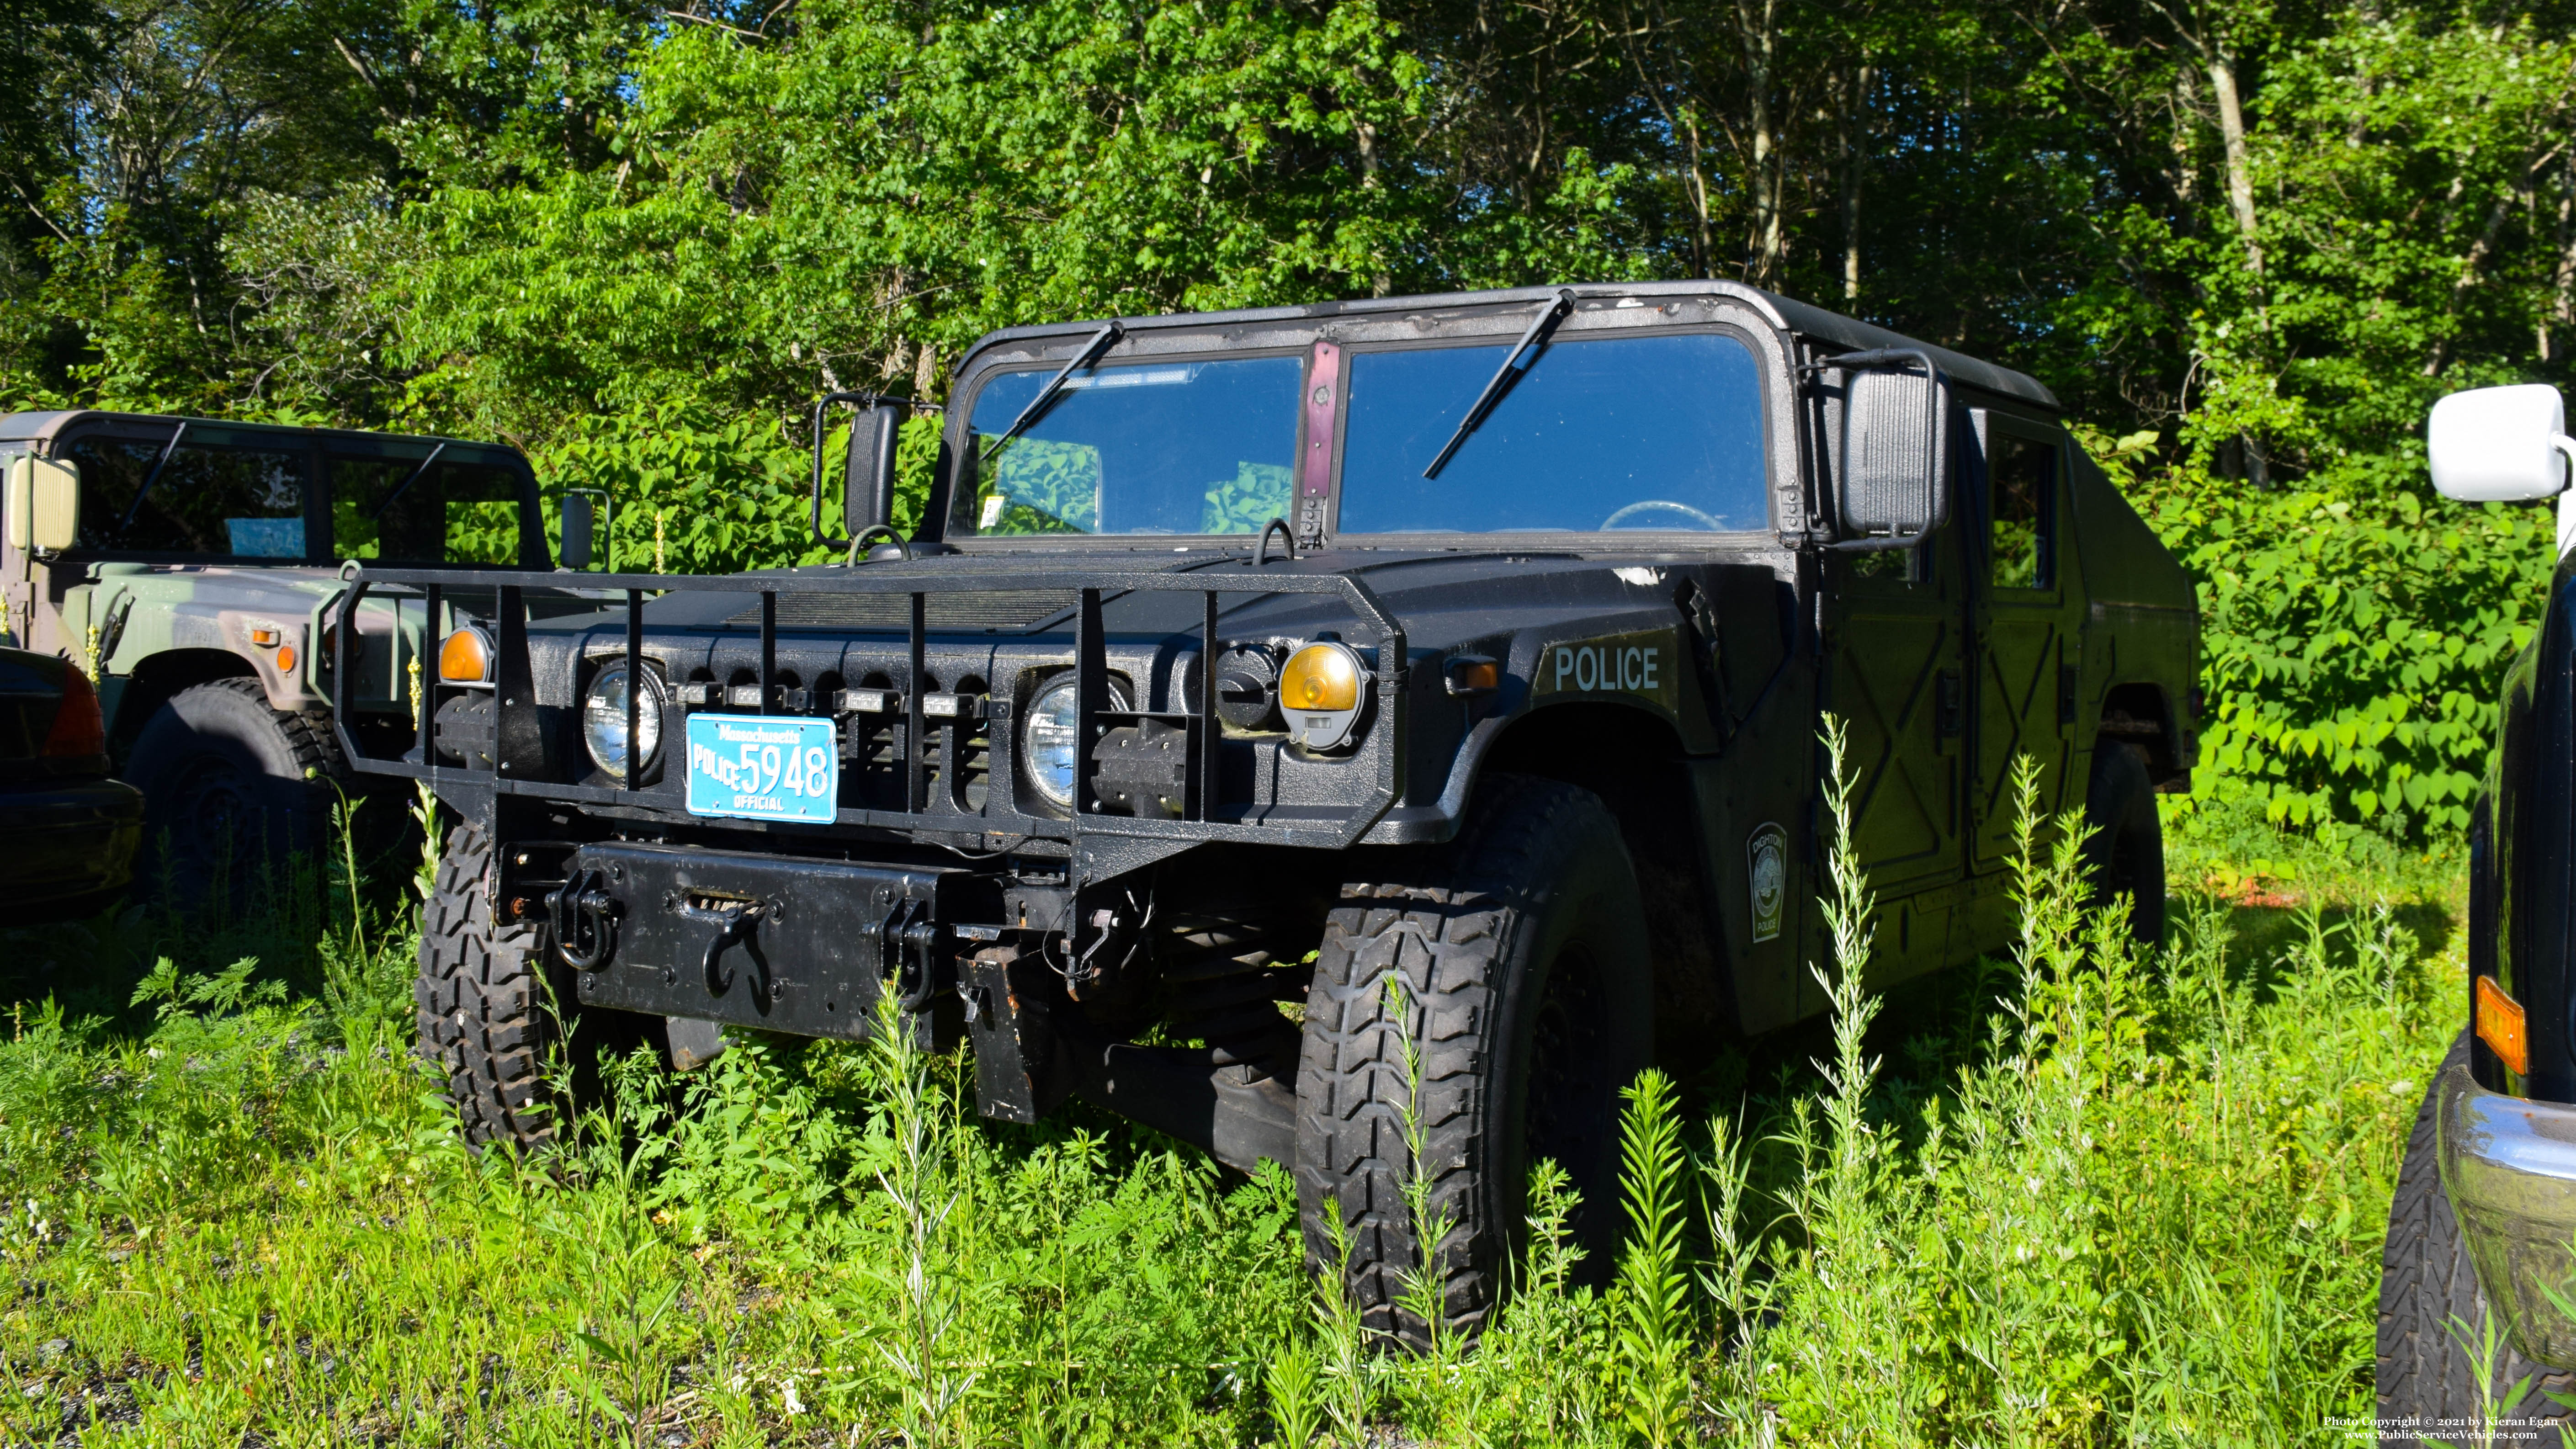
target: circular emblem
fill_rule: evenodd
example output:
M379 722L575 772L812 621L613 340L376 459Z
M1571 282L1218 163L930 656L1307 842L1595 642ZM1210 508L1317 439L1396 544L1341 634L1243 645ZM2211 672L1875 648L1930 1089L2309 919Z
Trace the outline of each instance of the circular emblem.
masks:
M1778 936L1784 913L1787 883L1785 830L1775 822L1758 826L1748 839L1749 888L1752 911L1752 939L1758 943Z

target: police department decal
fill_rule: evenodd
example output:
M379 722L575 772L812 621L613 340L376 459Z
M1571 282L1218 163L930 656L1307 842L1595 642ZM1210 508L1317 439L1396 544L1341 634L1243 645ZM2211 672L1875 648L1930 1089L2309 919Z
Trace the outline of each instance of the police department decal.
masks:
M1656 630L1547 645L1540 651L1537 693L1608 693L1641 696L1671 708L1678 703L1671 632Z
M1748 840L1749 884L1753 922L1752 940L1757 943L1773 940L1780 932L1786 897L1785 829L1777 823L1764 823L1754 830Z

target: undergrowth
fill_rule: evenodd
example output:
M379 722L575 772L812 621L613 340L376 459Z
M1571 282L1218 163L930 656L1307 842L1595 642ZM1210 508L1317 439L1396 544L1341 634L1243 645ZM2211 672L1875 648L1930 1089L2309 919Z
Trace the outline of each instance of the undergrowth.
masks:
M146 913L0 939L0 1184L0 1444L39 1444L122 1424L153 1444L855 1445L1398 1444L2309 1444L2329 1417L2368 1414L2377 1248L2406 1122L2456 1020L2458 963L2412 911L2314 894L2292 913L2185 894L2165 952L2132 949L2117 911L2086 901L2071 822L2032 818L2027 791L2014 888L2024 930L2009 959L1913 986L1893 1010L1859 987L1870 938L1869 888L1846 851L1831 851L1829 1022L1637 1082L1627 1097L1620 1196L1632 1230L1604 1290L1580 1287L1564 1175L1541 1163L1511 1299L1481 1337L1386 1353L1352 1306L1303 1270L1288 1174L1235 1175L1138 1129L1080 1110L1033 1129L977 1121L968 1066L883 1035L874 1046L753 1038L676 1083L643 1057L613 1064L560 1152L537 1162L468 1152L409 1052L411 951L399 888L374 901L316 886L258 933L176 929Z

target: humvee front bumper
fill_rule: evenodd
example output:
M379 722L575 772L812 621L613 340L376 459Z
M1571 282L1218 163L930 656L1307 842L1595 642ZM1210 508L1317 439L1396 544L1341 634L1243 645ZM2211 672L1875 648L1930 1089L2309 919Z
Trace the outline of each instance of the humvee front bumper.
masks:
M709 592L757 599L756 651L742 650L758 682L757 713L825 715L825 709L791 710L780 681L791 654L808 641L895 630L781 629L781 596L895 595L910 600L901 653L886 650L906 738L927 746L905 750L893 802L841 804L821 833L902 831L944 845L1012 841L1014 851L1070 857L1076 877L1095 880L1189 845L1222 841L1338 850L1358 843L1402 798L1407 705L1405 633L1375 593L1359 579L1338 573L1284 573L1227 562L1183 572L1091 568L1015 573L1004 583L987 574L893 572L880 565L761 576L582 575L576 585L534 585L524 572L367 569L356 575L341 610L352 617L374 591L423 596L434 619L446 593L495 590L496 679L490 694L490 747L469 752L463 765L441 762L439 710L458 690L429 678L419 694L412 759L370 757L342 722L341 743L356 770L421 779L443 793L540 799L594 813L680 825L740 827L744 822L691 817L680 772L666 767L631 786L591 782L586 762L546 743L566 702L543 705L530 647L530 602L577 589L587 598L625 598L623 639L604 629L580 646L584 659L652 657L643 612L647 596ZM1116 709L1102 601L1128 593L1200 594L1195 658L1213 662L1221 650L1219 599L1230 596L1299 594L1337 597L1348 608L1356 646L1374 653L1371 713L1345 766L1358 789L1344 799L1318 803L1276 802L1255 810L1227 797L1228 757L1250 747L1226 735L1216 712L1214 668L1200 667L1186 690L1176 669L1160 710L1144 697ZM925 714L926 658L944 639L927 626L927 600L941 594L1064 595L1067 618L1022 636L1034 644L1070 624L1069 665L1078 691L1077 738L1094 742L1092 764L1118 730L1158 732L1182 742L1185 777L1171 817L1123 812L1110 797L1110 771L1078 770L1071 810L1053 814L1007 791L970 810L933 785L941 735L964 725ZM1015 718L995 714L994 769L1008 771ZM335 679L347 680L350 630L336 635ZM679 739L686 711L667 705L660 738ZM628 738L634 738L636 701L629 699Z
M2530 1100L2488 1091L2478 1085L2464 1065L2445 1070L2436 1086L2440 1176L2490 1303L2500 1307L2517 1346L2532 1360L2557 1367L2576 1367L2576 1319L2549 1300L2551 1291L2576 1308L2576 1106Z

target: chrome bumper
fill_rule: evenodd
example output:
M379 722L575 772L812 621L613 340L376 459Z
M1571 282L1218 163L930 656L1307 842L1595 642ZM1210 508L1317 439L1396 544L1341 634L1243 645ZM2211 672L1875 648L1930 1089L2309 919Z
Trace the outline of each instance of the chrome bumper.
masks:
M2515 1343L2528 1358L2555 1367L2576 1367L2576 1317L2551 1302L2551 1292L2576 1311L2576 1106L2534 1101L2491 1092L2477 1085L2464 1066L2454 1066L2440 1076L2437 1127L2441 1178L2489 1302L2502 1308Z

